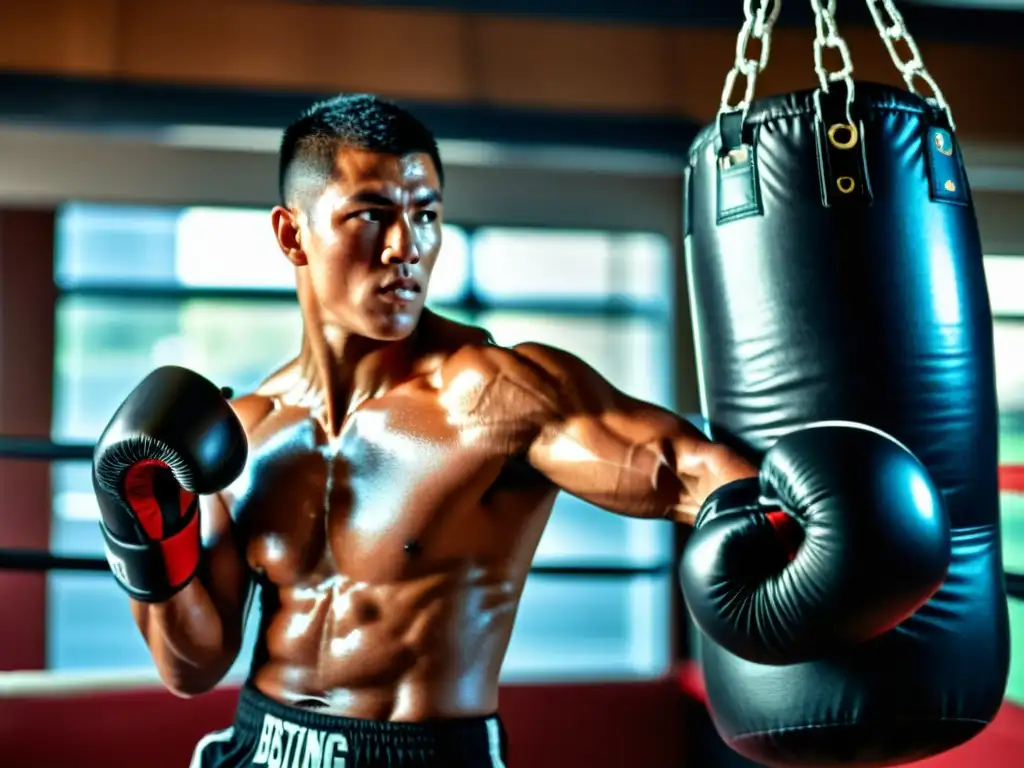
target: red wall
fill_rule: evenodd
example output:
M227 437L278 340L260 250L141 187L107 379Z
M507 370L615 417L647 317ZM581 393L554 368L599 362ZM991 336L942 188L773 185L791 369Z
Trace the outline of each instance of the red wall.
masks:
M154 687L131 691L0 698L0 764L21 768L65 765L80 768L127 768L144 765L148 768L185 768L197 740L206 732L229 726L238 689L227 688L190 700L182 700ZM674 680L610 685L505 686L501 694L501 709L511 743L510 765L526 768L614 768L678 768L685 764L682 749L685 735L681 710L684 704Z
M54 216L52 210L0 210L0 435L13 435L49 437L52 395L55 301L53 273ZM45 574L0 570L0 599L4 620L0 620L0 670L42 669L45 665ZM0 459L0 547L48 549L51 500L49 467L46 463Z
M501 694L501 709L511 741L510 768L724 768L729 756L719 748L712 757L694 747L709 735L696 732L701 718L692 716L699 703L674 678L650 682L595 685L505 686ZM77 768L115 768L145 765L154 768L185 768L195 742L205 733L230 724L238 689L227 687L191 700L180 700L156 687L116 692L87 692L29 696L5 694L0 684L0 748L3 765L21 768L73 765ZM915 764L920 768L1019 768L1024 750L1024 710L1007 704L993 725L969 744L943 756Z

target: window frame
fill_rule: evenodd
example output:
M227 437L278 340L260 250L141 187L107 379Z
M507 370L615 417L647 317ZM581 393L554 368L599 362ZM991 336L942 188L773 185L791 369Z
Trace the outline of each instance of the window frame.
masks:
M668 324L672 330L674 406L681 414L701 413L690 310L683 259L683 159L655 153L592 148L553 154L548 147L526 148L504 154L499 147L483 147L494 151L466 153L453 143L450 161L442 140L442 156L445 160L445 219L467 229L479 226L601 230L613 232L647 231L665 237L673 253ZM215 137L204 147L201 126L189 143L176 142L174 130L130 130L106 133L67 128L38 127L30 131L0 127L0 132L18 166L33 169L30 174L16 174L21 197L38 205L60 205L69 200L177 208L200 206L270 209L276 202L277 156L273 143L257 147L230 146ZM0 194L3 190L5 173L0 171Z
M678 172L595 172L591 170L449 166L446 170L446 220L467 230L468 237L477 226L628 232L644 231L664 237L672 254L668 306L651 309L593 302L532 301L519 307L509 301L487 302L472 296L445 306L471 312L516 310L596 317L655 317L672 329L671 349L687 362L686 346L680 350L677 338L690 339L688 327L680 328L680 299L685 303L686 293L680 286L682 185ZM251 153L242 160L230 151L171 148L153 142L142 155L137 145L132 163L141 176L162 177L174 167L174 176L191 182L152 193L139 189L133 172L119 190L106 186L97 194L74 196L81 201L171 208L197 206L269 209L275 203L271 195L253 198L251 179L257 164L264 175L276 165L274 156ZM202 297L294 303L294 293L277 290L225 290L182 286L169 289L109 288L97 285L59 290L59 296L88 295L113 299L128 292L135 298L178 301ZM676 359L670 367L674 400L689 400L693 411L698 403L694 376L689 377L689 388L679 386L688 379L680 376ZM672 590L671 604L667 606L669 636L670 659L677 657L675 625L679 619L677 590ZM239 161L252 166L251 171L228 175L221 169ZM76 178L89 178L100 169L77 168ZM96 154L84 153L86 166L96 161Z

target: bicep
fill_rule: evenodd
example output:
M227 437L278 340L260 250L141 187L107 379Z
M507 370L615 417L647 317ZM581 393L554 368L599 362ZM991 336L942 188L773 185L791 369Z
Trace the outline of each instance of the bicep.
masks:
M548 400L533 453L542 459L549 453L572 444L592 448L598 456L608 452L615 454L635 446L666 442L685 450L709 442L703 433L684 419L657 405L634 398L617 388L588 364L568 352L532 344L516 347L516 352L531 362L547 381Z
M694 451L704 441L703 436L685 422L655 407L633 401L623 396L615 399L613 406L602 411L571 414L545 428L531 448L530 457L536 468L565 490L598 501L593 497L606 498L603 506L630 511L621 506L637 505L636 514L652 514L677 500L681 483L678 462Z
M686 467L708 442L702 433L686 421L662 408L633 398L620 391L583 362L566 353L530 350L531 355L556 383L557 398L528 453L531 464L563 490L614 512L645 517L678 517L679 504L689 507Z

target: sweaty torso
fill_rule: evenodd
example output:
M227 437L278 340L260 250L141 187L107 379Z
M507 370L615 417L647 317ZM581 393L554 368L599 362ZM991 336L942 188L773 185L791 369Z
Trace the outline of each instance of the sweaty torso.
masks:
M262 590L261 634L251 679L261 691L283 702L352 717L397 720L416 720L489 714L497 709L498 678L524 582L556 493L552 485L528 468L522 456L542 420L543 384L510 370L516 356L481 340L436 354L437 362L352 411L332 440L308 407L269 395L251 395L244 407L263 412L248 427L251 453L245 473L230 490L232 514L244 545L247 562Z

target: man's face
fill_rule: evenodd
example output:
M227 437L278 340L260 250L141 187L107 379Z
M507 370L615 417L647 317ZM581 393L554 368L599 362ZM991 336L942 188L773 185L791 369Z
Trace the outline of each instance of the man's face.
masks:
M342 147L335 156L335 177L309 206L306 215L298 217L300 243L310 283L319 303L324 320L359 336L384 341L404 339L414 330L424 306L429 280L440 249L442 217L441 186L436 167L428 154L412 154L401 157Z

